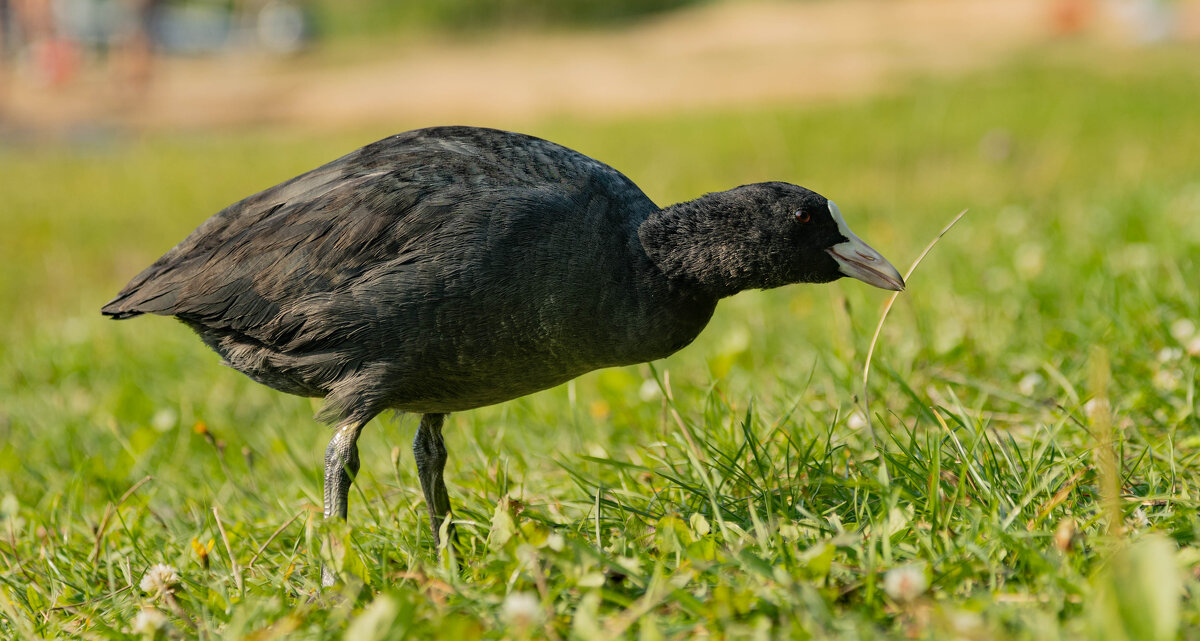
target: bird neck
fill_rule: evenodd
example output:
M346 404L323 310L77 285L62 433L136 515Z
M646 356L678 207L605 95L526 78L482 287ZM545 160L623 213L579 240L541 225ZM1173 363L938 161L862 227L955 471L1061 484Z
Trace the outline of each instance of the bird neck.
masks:
M737 222L744 219L745 199L735 190L711 193L696 199L665 207L653 213L639 226L638 235L648 256L676 286L692 289L717 299L735 294L746 289L776 286L768 274L763 273L750 242L748 230Z

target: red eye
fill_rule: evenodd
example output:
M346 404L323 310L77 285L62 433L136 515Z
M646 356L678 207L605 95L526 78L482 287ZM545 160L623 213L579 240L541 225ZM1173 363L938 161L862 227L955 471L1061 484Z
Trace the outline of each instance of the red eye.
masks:
M804 223L808 223L811 219L810 215L807 211L802 210L795 212L795 219L799 222Z

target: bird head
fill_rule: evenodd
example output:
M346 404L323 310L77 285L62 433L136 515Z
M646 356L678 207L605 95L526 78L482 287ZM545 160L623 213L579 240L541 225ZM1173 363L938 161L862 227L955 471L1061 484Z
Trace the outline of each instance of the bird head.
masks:
M669 207L648 218L639 231L644 246L663 271L685 282L692 282L720 298L749 288L766 289L794 283L825 283L847 275L884 289L904 290L903 278L889 262L851 231L834 202L808 189L780 181L746 185Z
M901 291L905 288L902 276L879 252L869 246L850 230L838 207L833 201L805 188L783 183L774 183L781 193L774 201L772 215L778 219L784 234L790 238L793 260L801 282L828 282L843 276L849 276L883 289Z

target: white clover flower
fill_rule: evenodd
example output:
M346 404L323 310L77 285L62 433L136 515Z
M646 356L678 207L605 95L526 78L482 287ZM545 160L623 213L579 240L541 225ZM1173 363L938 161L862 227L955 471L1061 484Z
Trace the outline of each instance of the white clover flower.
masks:
M923 594L928 586L925 574L924 564L917 563L893 568L886 573L884 579L884 591L894 600L900 602L910 602Z
M1157 358L1160 363L1168 362L1180 359L1183 354L1183 350L1179 348L1163 348L1157 353Z
M1085 415L1089 420L1094 421L1101 417L1101 413L1108 414L1111 410L1107 399L1093 398L1084 403L1082 408Z
M170 408L161 408L151 417L151 426L156 430L160 432L168 431L176 425L178 421L178 413L174 410Z
M1019 246L1014 253L1014 260L1016 271L1021 278L1027 281L1035 279L1044 269L1046 262L1046 252L1044 247L1035 243L1026 243Z
M131 625L131 630L133 634L140 634L152 636L167 625L167 617L157 609L149 607L143 607L134 618Z
M661 389L657 381L651 378L652 379L645 379L639 388L639 398L644 402L648 402L659 398L661 394Z
M1018 383L1018 391L1025 396L1032 396L1037 389L1044 383L1044 378L1039 374L1035 372L1031 372L1022 377Z
M179 584L180 578L176 569L170 565L162 564L155 564L148 569L139 583L140 589L156 599L174 592L175 587Z
M1180 381L1182 375L1178 370L1170 369L1161 369L1152 376L1152 381L1155 387L1163 391L1172 392L1179 387Z
M856 410L847 417L846 424L847 428L853 430L861 430L867 426L867 422L863 414Z
M1200 356L1200 335L1197 335L1188 341L1185 349L1189 356Z
M983 637L983 621L981 616L977 613L964 610L953 610L946 614L949 626L958 636L958 638L979 638Z
M1173 322L1170 328L1170 334L1177 340L1182 343L1186 342L1195 335L1196 331L1194 323L1190 319L1182 318Z
M642 564L641 560L635 556L624 556L614 559L616 565L628 572L633 573L640 573Z
M501 618L508 625L520 628L527 628L540 623L543 613L540 601L537 596L529 592L514 592L507 595L501 606Z

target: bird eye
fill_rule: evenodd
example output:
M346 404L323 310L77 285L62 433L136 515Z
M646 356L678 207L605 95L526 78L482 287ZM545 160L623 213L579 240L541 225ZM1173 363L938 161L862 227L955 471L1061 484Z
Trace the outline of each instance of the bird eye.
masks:
M807 211L803 210L799 210L794 213L795 219L799 222L804 223L808 223L811 219L810 215Z

